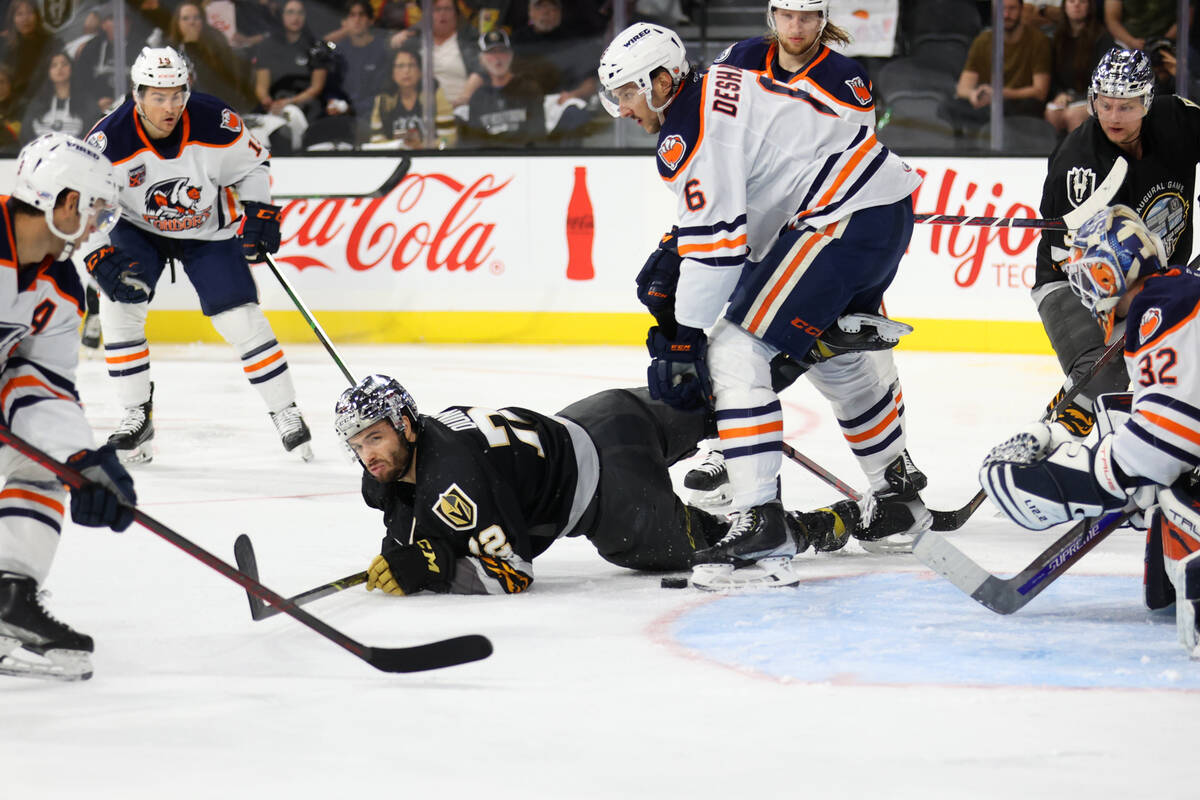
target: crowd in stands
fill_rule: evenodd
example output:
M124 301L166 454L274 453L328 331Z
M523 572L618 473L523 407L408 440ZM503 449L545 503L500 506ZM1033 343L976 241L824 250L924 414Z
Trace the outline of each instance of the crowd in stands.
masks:
M307 150L472 147L576 146L612 123L598 107L596 68L601 50L612 34L614 3L624 3L625 20L652 18L672 26L702 3L651 0L435 0L428 51L422 40L422 2L405 0L0 0L0 153L15 153L21 144L49 130L82 134L124 98L129 66L143 46L172 45L191 61L194 90L216 95L237 109L278 155ZM1175 90L1176 0L1062 0L1045 4L1003 0L1004 70L999 81L992 77L991 3L974 0L942 0L977 16L976 31L951 91L943 97L937 113L961 135L987 127L992 103L999 97L1007 117L1036 117L1060 137L1087 118L1087 84L1094 64L1113 43L1143 48L1153 57L1161 91ZM124 63L116 65L115 3L124 2ZM919 13L920 0L900 0L901 31L905 14ZM432 71L434 99L426 98L426 71ZM426 108L432 108L433 128L427 131ZM905 55L905 42L897 40L897 56Z

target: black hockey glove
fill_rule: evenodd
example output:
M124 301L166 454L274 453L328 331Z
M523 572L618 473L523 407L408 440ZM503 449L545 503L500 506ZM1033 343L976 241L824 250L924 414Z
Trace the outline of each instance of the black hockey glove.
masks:
M114 449L108 444L94 450L86 449L78 451L68 458L67 464L80 472L89 482L82 487L70 489L70 508L73 521L78 524L90 527L108 527L117 532L125 530L133 522L136 497L133 479L121 464Z
M262 253L274 253L278 251L281 242L280 229L281 207L247 200L243 204L244 216L240 231L244 256L251 264L263 261Z
M437 590L450 580L453 556L448 546L443 543L423 538L413 544L399 545L388 548L373 560L368 571L367 591L378 588L390 594L411 595L428 588Z
M105 245L86 256L84 260L87 269L93 276L104 293L113 301L128 304L148 302L151 291L149 285L143 281L136 271L137 263L111 245Z
M710 406L712 392L708 369L705 362L707 346L706 334L702 330L685 326L678 326L675 337L668 337L658 325L650 328L647 340L647 347L652 360L648 370L647 382L651 396L681 410L692 410Z
M669 335L675 335L677 324L674 315L675 294L679 278L681 259L677 251L677 225L671 231L664 235L659 245L645 262L636 279L638 299L654 316L659 326Z

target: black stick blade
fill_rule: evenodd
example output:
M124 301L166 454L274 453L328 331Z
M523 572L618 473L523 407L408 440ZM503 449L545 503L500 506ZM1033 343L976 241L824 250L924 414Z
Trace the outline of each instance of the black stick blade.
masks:
M491 641L482 635L466 635L421 645L404 648L390 648L370 647L365 660L381 671L392 673L403 673L433 670L485 659L493 653Z
M235 538L234 549L235 559L239 570L249 576L255 581L259 581L259 575L256 558L250 538L244 533ZM247 590L246 593L252 619L256 621L261 620L267 612L266 603Z

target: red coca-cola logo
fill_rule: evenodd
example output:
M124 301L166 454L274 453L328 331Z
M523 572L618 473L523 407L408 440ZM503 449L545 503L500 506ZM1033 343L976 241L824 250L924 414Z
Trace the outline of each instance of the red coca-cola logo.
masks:
M979 277L988 247L995 242L1007 256L1016 256L1023 253L1038 240L1039 230L1029 228L996 228L930 225L930 251L936 255L941 254L944 236L946 254L954 259L961 259L955 264L954 279L957 286L964 287L974 286ZM1022 202L1007 203L1001 199L1005 191L1003 180L993 183L990 192L994 199L980 207L980 184L969 180L961 190L955 185L960 175L954 169L945 169L936 190L938 196L933 209L923 207L919 200L922 190L931 183L923 183L913 195L914 207L918 212L957 215L1000 216L1032 219L1039 216L1034 208ZM962 200L953 211L950 206L951 196L958 191L962 191ZM923 179L928 178L926 170L917 169Z
M344 241L344 258L351 270L364 271L386 264L397 272L421 261L430 272L439 269L473 271L489 261L493 253L492 237L497 223L486 218L484 204L510 184L512 177L499 181L494 174L486 174L468 185L446 175L409 173L389 195L374 199L310 199L290 201L282 211L283 252L276 260L301 270L316 267L333 270L319 252Z

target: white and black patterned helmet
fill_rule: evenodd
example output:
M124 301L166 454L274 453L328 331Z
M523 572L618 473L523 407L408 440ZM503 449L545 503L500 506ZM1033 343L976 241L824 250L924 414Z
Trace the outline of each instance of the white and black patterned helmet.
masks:
M1094 102L1098 95L1115 98L1142 98L1145 109L1149 109L1152 102L1154 79L1154 74L1149 57L1140 50L1131 50L1114 47L1105 54L1093 72L1088 93L1089 108L1095 115Z
M419 415L415 401L405 388L394 379L385 375L375 374L363 378L353 387L343 392L335 406L335 429L340 440L349 448L348 439L381 420L388 419L397 431L402 431L402 417L407 416L414 430L418 427Z

